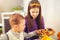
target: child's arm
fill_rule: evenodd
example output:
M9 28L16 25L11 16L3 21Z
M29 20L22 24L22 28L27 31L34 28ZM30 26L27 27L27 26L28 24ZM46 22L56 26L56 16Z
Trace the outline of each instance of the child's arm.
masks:
M34 32L25 33L24 31L24 37L26 38L30 38L36 35L37 35L36 31L32 31Z

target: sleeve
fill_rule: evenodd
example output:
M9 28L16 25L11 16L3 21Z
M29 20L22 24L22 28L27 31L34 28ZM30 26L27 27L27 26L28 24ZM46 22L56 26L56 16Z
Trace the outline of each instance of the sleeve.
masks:
M5 34L1 34L0 39L1 40L7 40L7 38Z
M42 28L45 29L44 19L42 15Z
M28 29L27 24L28 26L27 21L27 19L25 19L25 27L24 32L28 33Z
M25 38L30 38L38 34L34 31L33 32L25 33L24 31Z

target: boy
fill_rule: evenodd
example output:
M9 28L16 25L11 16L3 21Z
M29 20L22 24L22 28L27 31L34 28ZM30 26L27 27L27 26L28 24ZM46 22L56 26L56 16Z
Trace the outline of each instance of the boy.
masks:
M28 33L23 32L25 27L25 18L19 14L16 13L10 16L12 17L9 18L9 22L11 26L11 30L9 30L6 34L2 34L4 35L0 37L0 40L24 40L24 38L29 38L37 34L36 33L35 31L27 34Z

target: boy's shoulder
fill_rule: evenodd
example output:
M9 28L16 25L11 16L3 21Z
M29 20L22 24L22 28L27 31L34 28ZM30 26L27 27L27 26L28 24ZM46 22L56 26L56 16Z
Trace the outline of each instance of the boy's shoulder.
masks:
M7 38L6 34L1 34L0 39L3 40L7 40Z

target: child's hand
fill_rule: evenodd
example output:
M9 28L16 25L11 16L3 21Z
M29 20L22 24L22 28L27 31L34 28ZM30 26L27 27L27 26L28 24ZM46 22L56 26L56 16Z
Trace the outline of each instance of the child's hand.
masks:
M36 30L36 32L39 36L45 34L46 30L44 29L38 29L40 30Z

